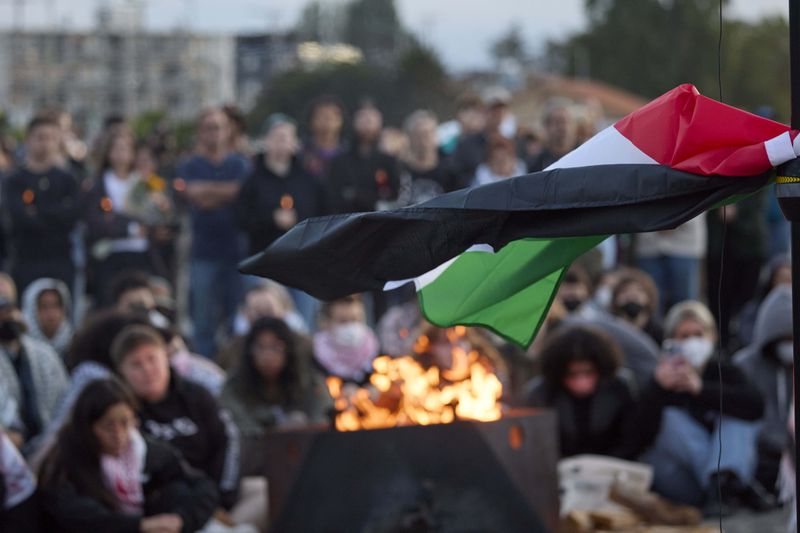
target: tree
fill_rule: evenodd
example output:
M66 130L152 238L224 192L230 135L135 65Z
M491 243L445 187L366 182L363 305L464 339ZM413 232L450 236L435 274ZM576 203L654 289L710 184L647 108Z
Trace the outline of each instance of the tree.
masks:
M588 28L562 42L549 44L549 59L551 69L572 76L588 76L648 97L655 97L681 83L694 83L704 95L718 97L717 61L719 30L719 0L586 0ZM768 104L777 111L780 118L788 118L789 90L788 28L785 19L778 17L752 23L726 19L723 28L722 70L724 102L749 109Z
M497 62L510 59L516 61L521 64L525 62L527 58L526 44L522 35L520 25L514 22L510 27L506 34L502 36L492 44L491 49L492 55Z
M588 71L592 77L646 96L656 96L680 83L691 81L706 91L715 86L716 74L717 0L586 0L586 6L589 22L587 30L551 48L570 75L580 71Z

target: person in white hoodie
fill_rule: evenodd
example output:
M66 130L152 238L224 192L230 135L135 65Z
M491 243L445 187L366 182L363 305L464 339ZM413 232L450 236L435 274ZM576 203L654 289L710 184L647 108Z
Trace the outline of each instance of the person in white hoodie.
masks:
M28 335L49 345L63 358L68 350L74 331L70 320L71 312L71 298L69 289L64 282L53 278L40 278L27 287L23 296L22 311L28 331Z

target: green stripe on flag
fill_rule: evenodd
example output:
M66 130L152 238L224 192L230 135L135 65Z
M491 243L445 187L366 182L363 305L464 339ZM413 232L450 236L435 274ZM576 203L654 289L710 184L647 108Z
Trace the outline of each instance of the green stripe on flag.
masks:
M522 346L529 346L545 317L555 295L564 272L575 259L604 241L608 236L591 236L550 239L523 239L511 242L496 253L475 251L462 253L438 278L421 289L418 294L421 309L428 321L441 327L457 325L483 326Z

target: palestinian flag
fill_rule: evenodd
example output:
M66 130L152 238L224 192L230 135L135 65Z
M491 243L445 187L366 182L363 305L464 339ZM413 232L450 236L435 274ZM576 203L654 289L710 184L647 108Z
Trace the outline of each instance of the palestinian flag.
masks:
M681 85L604 130L544 171L450 193L411 207L387 211L322 217L303 221L261 253L243 262L240 271L276 280L327 300L358 292L393 288L410 281L415 284L423 314L433 323L444 327L459 324L484 326L521 345L529 345L546 313L569 263L613 234L657 231L674 228L713 207L751 193L769 183L772 167L800 155L800 141L789 127L725 105L700 95L692 85Z

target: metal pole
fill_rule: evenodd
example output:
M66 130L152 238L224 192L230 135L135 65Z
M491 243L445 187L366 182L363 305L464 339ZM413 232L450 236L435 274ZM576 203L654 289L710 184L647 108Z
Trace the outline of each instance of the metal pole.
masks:
M800 462L798 442L798 430L800 430L800 398L797 385L800 380L800 321L800 161L796 159L778 168L779 178L776 190L784 216L791 222L792 294L794 353L793 377L794 416L794 440L795 470ZM800 0L789 0L790 73L791 79L791 127L800 131ZM800 477L796 477L795 503L800 495ZM795 505L797 523L800 524L800 506Z

